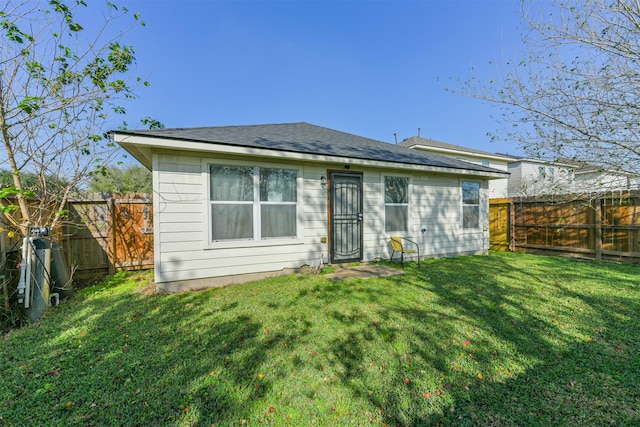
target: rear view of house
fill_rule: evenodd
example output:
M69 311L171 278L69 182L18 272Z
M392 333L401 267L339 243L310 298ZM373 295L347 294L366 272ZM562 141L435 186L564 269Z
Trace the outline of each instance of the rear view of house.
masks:
M485 253L488 249L488 181L506 177L506 172L436 154L423 152L305 123L112 132L113 139L153 172L154 205L155 279L159 291L174 291L238 283L308 265L365 261L390 257L390 235L407 236L421 245L421 254L427 257Z

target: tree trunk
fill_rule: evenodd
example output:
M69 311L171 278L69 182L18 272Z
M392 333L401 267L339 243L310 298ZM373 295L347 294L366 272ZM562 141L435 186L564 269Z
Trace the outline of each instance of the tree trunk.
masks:
M15 221L14 225L18 226L24 236L28 236L28 226L30 222L30 214L27 203L22 192L23 188L21 179L15 159L14 153L10 141L10 137L5 120L4 98L0 89L0 126L4 144L11 170L15 188L19 191L17 195L18 205L22 215L22 221Z

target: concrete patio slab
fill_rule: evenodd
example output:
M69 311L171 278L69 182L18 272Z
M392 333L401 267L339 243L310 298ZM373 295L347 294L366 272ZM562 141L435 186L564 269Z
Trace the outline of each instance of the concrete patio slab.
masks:
M324 277L331 281L339 281L351 278L361 278L365 279L375 277L385 277L395 275L402 274L403 270L384 265L372 264L366 264L368 265L363 265L351 267L345 267L339 268L336 272L327 274Z

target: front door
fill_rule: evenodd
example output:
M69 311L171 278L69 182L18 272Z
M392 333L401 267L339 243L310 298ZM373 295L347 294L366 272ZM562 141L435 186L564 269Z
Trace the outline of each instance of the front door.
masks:
M331 262L335 263L361 261L363 252L363 197L362 184L363 178L361 173L330 172L330 179L330 234Z

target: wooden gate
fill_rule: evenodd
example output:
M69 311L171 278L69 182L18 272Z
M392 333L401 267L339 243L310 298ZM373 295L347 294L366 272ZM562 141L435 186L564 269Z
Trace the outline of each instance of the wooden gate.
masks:
M62 245L70 266L75 269L74 279L84 280L99 276L103 276L110 273L109 244L108 240L110 224L109 203L105 200L84 200L69 202L69 220L64 228Z
M490 249L495 250L508 251L511 246L510 238L511 234L510 227L512 223L510 216L511 211L509 199L503 198L505 199L491 199L489 208L490 222Z
M140 198L120 198L111 200L113 216L112 222L111 251L113 258L111 262L113 269L137 269L152 268L154 255L153 248L153 206L150 199Z
M69 221L64 230L63 246L70 265L76 268L74 277L81 280L113 273L117 270L153 268L153 208L151 198L144 196L119 196L113 199L87 200L69 202Z

